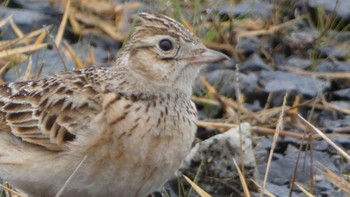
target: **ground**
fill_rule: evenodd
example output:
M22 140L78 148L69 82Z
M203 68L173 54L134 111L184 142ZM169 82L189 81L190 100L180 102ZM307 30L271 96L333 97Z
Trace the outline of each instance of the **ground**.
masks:
M251 195L258 196L260 186L276 196L302 196L308 192L315 196L344 196L350 191L349 174L350 126L350 26L350 4L347 0L331 1L314 0L298 1L257 0L243 1L170 1L160 0L155 3L151 1L133 1L127 4L110 0L71 0L69 8L65 15L67 0L10 0L0 2L0 69L2 83L14 81L40 78L62 71L80 68L91 65L109 66L133 25L133 14L144 10L162 13L177 19L202 39L206 46L223 52L232 57L232 61L209 65L202 73L195 86L193 99L199 111L199 126L196 140L198 155L188 159L189 163L179 170L212 196L248 196L243 192L246 187ZM181 177L168 182L159 192L166 196L198 196L185 179ZM224 134L244 122L246 130L241 129L243 141L234 141L235 134ZM315 132L316 128L327 135L337 146L334 146ZM233 157L243 173L247 187L239 178ZM255 163L247 160L255 157ZM310 127L309 123L316 127Z

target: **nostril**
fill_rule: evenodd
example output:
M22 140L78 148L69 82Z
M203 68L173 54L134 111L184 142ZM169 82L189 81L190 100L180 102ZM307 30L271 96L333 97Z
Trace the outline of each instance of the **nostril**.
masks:
M199 48L201 49L198 49L194 50L195 54L201 54L205 52L205 49Z

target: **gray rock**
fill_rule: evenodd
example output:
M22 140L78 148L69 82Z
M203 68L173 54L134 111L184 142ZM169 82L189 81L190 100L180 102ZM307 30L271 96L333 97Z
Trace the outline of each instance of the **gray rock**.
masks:
M260 71L264 70L271 71L272 69L271 67L266 64L265 63L261 58L260 56L256 54L252 54L240 67L240 71L243 72L256 71Z
M348 88L339 90L333 92L334 95L341 99L345 99L349 100L350 98L350 88Z
M258 53L259 51L259 39L256 37L251 37L247 38L241 39L237 41L236 49L242 53L246 55L252 54L254 53Z
M285 65L279 65L278 68L284 69L285 67L289 67L303 69L303 70L308 69L313 65L313 64L312 60L303 58L298 56L293 56L289 57Z
M333 188L330 182L325 180L320 180L322 181L319 181L315 183L315 187L320 191L322 192L325 191L332 191L333 189Z
M308 0L307 2L308 6L314 9L318 8L322 8L328 12L335 14L340 17L344 19L349 19L350 17L350 1L346 0L328 1L330 0Z
M350 107L350 101L331 101L330 103L340 108L347 109Z
M321 59L317 60L316 61L315 66L316 64L316 70L314 71L319 72L334 72L335 67L334 63L329 61L330 60Z
M81 40L82 43L86 45L90 45L94 46L96 51L95 52L96 57L102 57L105 59L115 58L114 57L122 46L122 43L114 40L105 36L99 36L93 35L87 34L89 35L85 35ZM109 55L113 57L108 57L105 55L109 54Z
M313 150L317 151L321 151L323 152L328 150L329 146L329 145L326 141L322 140L320 141L313 141L312 144Z
M217 91L222 95L233 98L235 98L235 89L237 84L236 81L236 72L230 69L218 69L211 72L206 73L205 76L209 83L214 86ZM258 86L258 76L254 73L247 73L249 74L238 73L239 81L239 87L242 93L247 96L248 100L251 97L253 101L250 100L252 104L256 98L257 93L258 94L263 92ZM197 81L194 88L194 93L199 96L205 89L200 81ZM256 95L252 97L249 95Z
M55 74L62 71L65 71L64 65L58 54L56 50L41 49L32 55L32 60L31 79L36 79L40 72L42 74L37 78L42 78L46 76ZM7 82L20 81L24 75L26 71L28 63L28 60L20 64L11 68L5 73L3 78ZM66 63L67 70L74 70L75 66L68 56L63 55L63 58ZM63 54L65 53L60 53Z
M345 59L348 55L349 54L347 50L336 45L331 45L325 46L321 45L317 47L316 47L318 51L325 55L327 57L333 57L339 59ZM337 44L339 44L338 42Z
M316 71L319 72L350 72L350 63L346 61L344 62L339 61L335 62L330 62L329 60L325 60L321 59L316 64Z
M254 100L252 103L244 103L244 106L248 109L249 109L254 112L260 111L264 108L263 107L260 101L261 100ZM248 102L248 98L247 101Z
M12 16L14 23L19 26L19 27L23 33L28 33L36 29L42 28L43 26L44 25L53 24L57 25L61 22L57 19L59 18L54 18L36 11L21 9L12 8L0 7L0 9L1 17L4 18L10 16ZM16 37L16 35L9 26L9 24L6 25L0 29L2 31L3 38L4 40L17 38Z
M43 13L53 15L57 15L63 14L57 11L59 10L63 10L63 8L60 2L56 2L54 3L49 1L33 0L13 0L17 5L15 6L19 6L25 9L27 9L35 11L35 10L41 12L39 13Z
M298 152L293 152L295 153L290 153L280 159L272 161L270 168L269 177L270 182L278 185L282 185L289 184L295 167L298 156ZM305 157L305 152L301 152L299 160L298 167L296 175L296 181L303 183L308 183L310 176L310 155L308 152L306 158ZM333 163L333 162L328 153L316 151L313 151L313 162L312 169L316 172L315 167L318 165L314 165L318 162L326 166L334 172L339 174L340 172ZM259 173L260 173L260 177L264 177L265 172L267 164L263 163L258 165ZM304 167L304 157L306 159Z
M260 81L264 88L266 92L276 92L283 91L281 92L288 91L296 91L300 93L305 96L312 97L316 96L318 89L322 91L330 86L329 82L319 79L312 79L311 77L301 76L286 72L278 71L273 72L271 71L262 71L260 75ZM318 88L315 88L317 84Z
M256 73L251 72L251 73L246 74L240 73L238 77L239 77L238 81L240 90L247 98L247 101L251 101L255 101L257 95L262 94L262 90L263 89L259 88L258 81L258 77ZM252 103L254 102L250 102ZM251 98L253 99L250 99Z
M333 128L342 127L350 126L350 116L340 117L338 117L332 118L328 116L324 117L323 118L322 115L319 118L319 125L326 128L328 131L332 132L333 130Z
M278 51L275 52L272 54L273 64L279 66L277 65L282 65L286 63L287 60L286 55L284 52L276 52Z
M202 74L205 74L218 70L226 69L231 70L235 70L236 68L237 63L235 59L232 58L231 60L222 62L212 63L208 65L203 69L201 71Z
M350 62L346 61L346 62L337 61L339 62L335 62L334 65L334 70L332 71L339 72L350 72Z
M275 184L271 183L267 183L266 186L266 190L275 195L278 197L284 197L289 196L289 190L288 186L282 186ZM302 195L297 194L299 193L293 192L292 193L292 197L301 197ZM260 185L262 185L263 181L262 179L260 182Z
M350 137L342 136L340 137L333 137L331 138L334 143L335 143L342 148L344 148L342 149L348 151L348 155L350 152Z
M337 35L333 38L331 39L335 39L337 42L344 43L346 42L347 44L350 40L350 32L348 31L344 31L338 32L340 31L334 31L334 32L331 30L330 29L332 35L333 33Z
M320 33L318 30L310 28L306 28L304 29L296 29L289 34L286 38L291 45L298 48L303 47L305 47L305 45L309 45L310 48L311 46L310 44L314 42L320 35Z
M254 18L254 17L261 18L270 18L274 15L272 11L273 5L259 0L251 0L247 1L242 1L234 6L234 10L231 5L227 5L220 9L220 15L233 15L237 17L241 16L245 16L248 15Z
M306 140L302 140L287 136L288 137L281 138L284 140L280 140L279 143L283 143L287 144L287 148L284 153L285 154L294 153L299 151L299 146L302 145L304 149L308 147L309 149L308 143L310 143ZM326 152L328 151L330 147L328 143L327 142L323 140L317 141L313 140L312 142L313 150L315 151L319 151Z
M267 137L263 137L261 138L256 142L257 144L255 148L256 149L269 149L271 148L272 140L271 138Z
M186 171L197 172L199 165L203 164L201 171L203 175L216 178L229 180L233 182L237 181L239 183L239 178L236 170L233 161L234 158L238 165L244 164L246 177L250 177L256 180L255 167L255 158L253 150L250 132L251 126L247 123L243 123L240 125L241 133L238 128L233 128L221 134L216 135L195 145L185 159L180 168L181 171ZM207 191L219 191L223 188L220 185L212 184L212 181L204 179L199 179L199 185ZM241 160L241 151L243 151L244 161ZM240 132L241 134L243 144L240 144ZM239 185L233 186L234 187L240 186Z
M293 154L298 152L299 150L299 146L296 146L291 143L288 143L287 147L284 152L285 155ZM291 137L287 136L286 139L287 137L289 138Z

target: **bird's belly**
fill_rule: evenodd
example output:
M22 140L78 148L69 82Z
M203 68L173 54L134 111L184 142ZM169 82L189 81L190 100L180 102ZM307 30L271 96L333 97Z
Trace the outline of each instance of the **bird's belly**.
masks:
M188 153L193 142L196 130L196 116L193 114L189 114L184 110L179 113L176 111L167 110L159 105L160 108L152 110L140 117L138 114L129 114L124 121L119 123L117 127L113 128L115 132L114 139L119 139L120 141L113 144L111 153L114 157L115 166L117 166L115 178L123 181L114 181L119 188L118 190L123 191L128 188L124 196L144 196L152 192L162 186L169 178L173 177L181 162Z
M195 127L182 126L182 130L173 130L173 135L169 136L157 135L143 136L131 136L123 140L123 145L117 144L109 151L109 155L101 158L104 167L98 171L93 179L95 182L92 193L98 196L109 196L117 194L120 196L145 196L162 186L169 178L173 177L181 162L189 151L194 138ZM160 131L153 130L151 133L159 133ZM135 131L135 133L141 133L145 131ZM91 169L96 169L93 165ZM97 157L102 156L99 154Z
M8 182L12 186L26 194L33 196L54 196L62 186L74 169L77 162L76 160L67 160L58 153L49 151L42 147L23 142L8 132L0 132L0 176L3 180Z

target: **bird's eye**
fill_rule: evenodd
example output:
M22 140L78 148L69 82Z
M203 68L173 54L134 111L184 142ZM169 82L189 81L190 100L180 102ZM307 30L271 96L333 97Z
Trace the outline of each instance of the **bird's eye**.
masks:
M162 49L164 51L168 51L172 49L173 47L173 43L168 39L163 39L161 40L160 40L158 44L161 50Z

